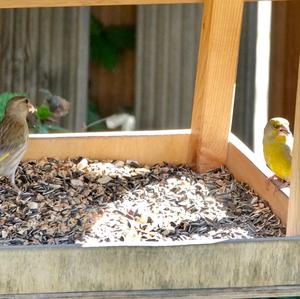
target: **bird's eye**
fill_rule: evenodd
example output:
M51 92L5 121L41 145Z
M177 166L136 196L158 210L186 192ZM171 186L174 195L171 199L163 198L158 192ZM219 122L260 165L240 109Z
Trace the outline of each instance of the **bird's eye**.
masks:
M273 124L273 126L276 130L277 129L281 126L278 124Z
M29 102L27 98L25 100L26 105L27 103L28 105L28 101Z

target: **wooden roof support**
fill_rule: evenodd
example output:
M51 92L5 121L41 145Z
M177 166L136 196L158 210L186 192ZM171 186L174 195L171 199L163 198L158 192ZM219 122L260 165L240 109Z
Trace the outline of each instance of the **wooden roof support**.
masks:
M296 102L295 120L294 127L294 141L292 165L292 169L291 190L289 204L288 212L287 231L288 236L300 236L300 65L299 63L298 76L298 84Z
M243 0L204 0L204 13L202 21L202 26L197 73L194 97L194 102L192 118L192 138L191 151L192 161L196 163L196 167L198 171L205 171L219 166L225 163L227 155L228 137L231 127L232 113L238 58L244 2Z

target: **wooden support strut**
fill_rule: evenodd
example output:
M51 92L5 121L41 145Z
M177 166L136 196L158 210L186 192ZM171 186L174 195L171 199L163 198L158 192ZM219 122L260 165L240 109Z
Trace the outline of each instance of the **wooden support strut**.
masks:
M296 101L295 121L294 128L294 143L292 155L292 169L291 188L289 204L288 212L287 229L287 236L300 236L300 60L299 62L298 79L298 83Z
M219 166L225 164L227 155L228 141L228 137L231 127L232 114L237 67L243 12L244 0L204 0L204 16L203 16L198 65L194 97L194 102L191 127L192 131L191 152L191 159L196 165L198 171L205 171Z

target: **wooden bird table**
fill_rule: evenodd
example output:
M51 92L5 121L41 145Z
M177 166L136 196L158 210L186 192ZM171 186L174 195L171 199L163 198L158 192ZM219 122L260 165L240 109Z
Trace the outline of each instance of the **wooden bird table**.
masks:
M198 171L205 171L225 164L236 178L248 184L270 204L274 212L288 225L287 230L290 237L277 239L276 238L203 243L197 242L167 243L141 245L127 244L122 245L106 244L98 247L62 246L36 246L0 247L0 298L9 298L173 298L177 297L192 298L210 297L223 298L257 297L300 294L300 239L294 236L300 235L300 190L299 177L300 161L299 157L300 111L300 74L298 87L292 184L290 204L287 195L271 184L266 184L266 167L257 163L254 155L230 132L243 11L245 0L65 0L0 0L0 8L81 6L104 5L194 3L204 2L204 12L201 37L197 72L191 128L186 130L150 131L123 133L82 133L32 136L26 159L36 159L48 156L59 158L82 156L98 159L130 159L152 164L165 161L195 165Z

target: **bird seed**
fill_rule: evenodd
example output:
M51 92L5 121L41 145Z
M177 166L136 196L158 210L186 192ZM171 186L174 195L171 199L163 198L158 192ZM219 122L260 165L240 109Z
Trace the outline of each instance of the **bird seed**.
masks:
M10 186L7 179L1 178L0 197L0 245L60 244L75 244L94 245L102 242L165 241L256 238L280 237L285 235L285 229L277 216L273 214L267 202L254 193L248 186L235 180L226 168L219 168L212 171L200 174L183 165L164 164L151 166L141 165L136 161L98 161L81 158L60 161L50 158L37 161L32 160L21 163L17 171L16 182L23 192L19 197Z

